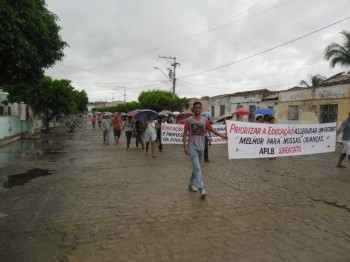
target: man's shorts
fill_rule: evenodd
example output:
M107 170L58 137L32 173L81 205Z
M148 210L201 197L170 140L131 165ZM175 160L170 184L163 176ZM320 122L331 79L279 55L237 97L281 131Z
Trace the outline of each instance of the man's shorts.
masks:
M344 141L343 139L342 144L343 142L343 148L342 153L345 154L350 155L350 141Z
M119 130L114 130L114 136L116 137L120 137L121 133L121 131Z

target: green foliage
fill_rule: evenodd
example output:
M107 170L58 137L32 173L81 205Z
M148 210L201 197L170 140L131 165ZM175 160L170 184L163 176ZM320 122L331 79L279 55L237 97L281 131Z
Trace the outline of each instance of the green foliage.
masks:
M322 84L322 82L323 82L327 79L326 77L319 74L315 75L310 75L310 81L311 85L306 81L305 80L301 80L299 84L305 86L309 88L310 87L316 87Z
M138 99L140 103L142 109L151 109L158 112L164 109L172 111L178 110L182 110L189 107L189 99L184 98L180 98L176 95L174 100L172 97L172 92L160 90L151 90L149 91L144 91L139 95Z
M342 45L335 43L330 44L325 50L325 59L329 61L330 62L330 66L333 68L338 64L345 67L350 67L350 31L345 31L345 30L340 33L344 35L344 44Z
M19 96L23 102L29 104L32 108L37 114L43 114L45 123L48 130L49 122L56 116L61 113L68 115L69 114L80 112L85 110L88 102L87 96L85 91L76 91L71 85L71 81L63 79L64 80L53 80L49 77L43 77L39 83L39 84L34 87L23 88L23 92L19 94ZM16 97L12 97L12 99L16 99Z
M87 94L85 90L80 91L74 90L73 92L74 96L74 100L76 104L76 113L81 112L87 111L87 104L89 103Z
M133 102L127 102L124 104L120 104L116 106L106 107L102 107L95 110L95 111L108 112L124 112L126 113L133 110L137 109L141 109L140 103L136 101L131 101Z
M0 4L0 15L1 19L0 28L0 84L5 90L11 94L13 89L16 94L20 89L25 88L29 85L34 85L38 83L43 76L45 68L48 68L58 61L62 59L64 55L63 50L68 44L60 39L59 32L60 28L56 23L58 17L45 8L45 0L23 0L19 1L11 0L2 0Z

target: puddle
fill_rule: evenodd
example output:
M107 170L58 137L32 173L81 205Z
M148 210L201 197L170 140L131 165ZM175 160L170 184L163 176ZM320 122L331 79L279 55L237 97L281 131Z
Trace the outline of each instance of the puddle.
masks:
M0 148L0 167L2 167L10 163L20 159L24 157L31 151L36 151L38 150L43 152L39 153L40 154L45 154L43 155L52 154L58 154L57 150L48 150L46 153L44 149L53 144L52 140L19 140Z
M25 184L38 177L41 177L51 175L53 174L53 172L46 169L31 169L24 173L13 175L8 176L7 182L6 180L4 183L4 188L11 188L17 186L21 186Z

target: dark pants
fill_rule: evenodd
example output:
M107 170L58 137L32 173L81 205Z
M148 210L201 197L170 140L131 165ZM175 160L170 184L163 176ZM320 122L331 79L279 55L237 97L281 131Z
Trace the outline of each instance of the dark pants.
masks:
M162 151L161 135L161 128L158 128L157 131L157 135L158 145L159 151Z
M127 140L127 148L131 147L130 146L131 139L132 135L132 131L125 131L125 133Z
M204 156L204 160L207 161L209 160L208 155L209 148L208 143L209 145L209 139L206 135L205 137L205 145Z
M138 147L139 142L142 146L142 148L144 148L144 144L142 136L143 132L142 131L138 131L137 133L136 142L136 147Z

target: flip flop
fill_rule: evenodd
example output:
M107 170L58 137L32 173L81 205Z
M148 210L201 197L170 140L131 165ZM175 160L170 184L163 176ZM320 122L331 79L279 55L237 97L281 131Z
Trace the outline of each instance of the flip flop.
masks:
M335 167L342 168L346 168L346 166L342 165L338 165Z

